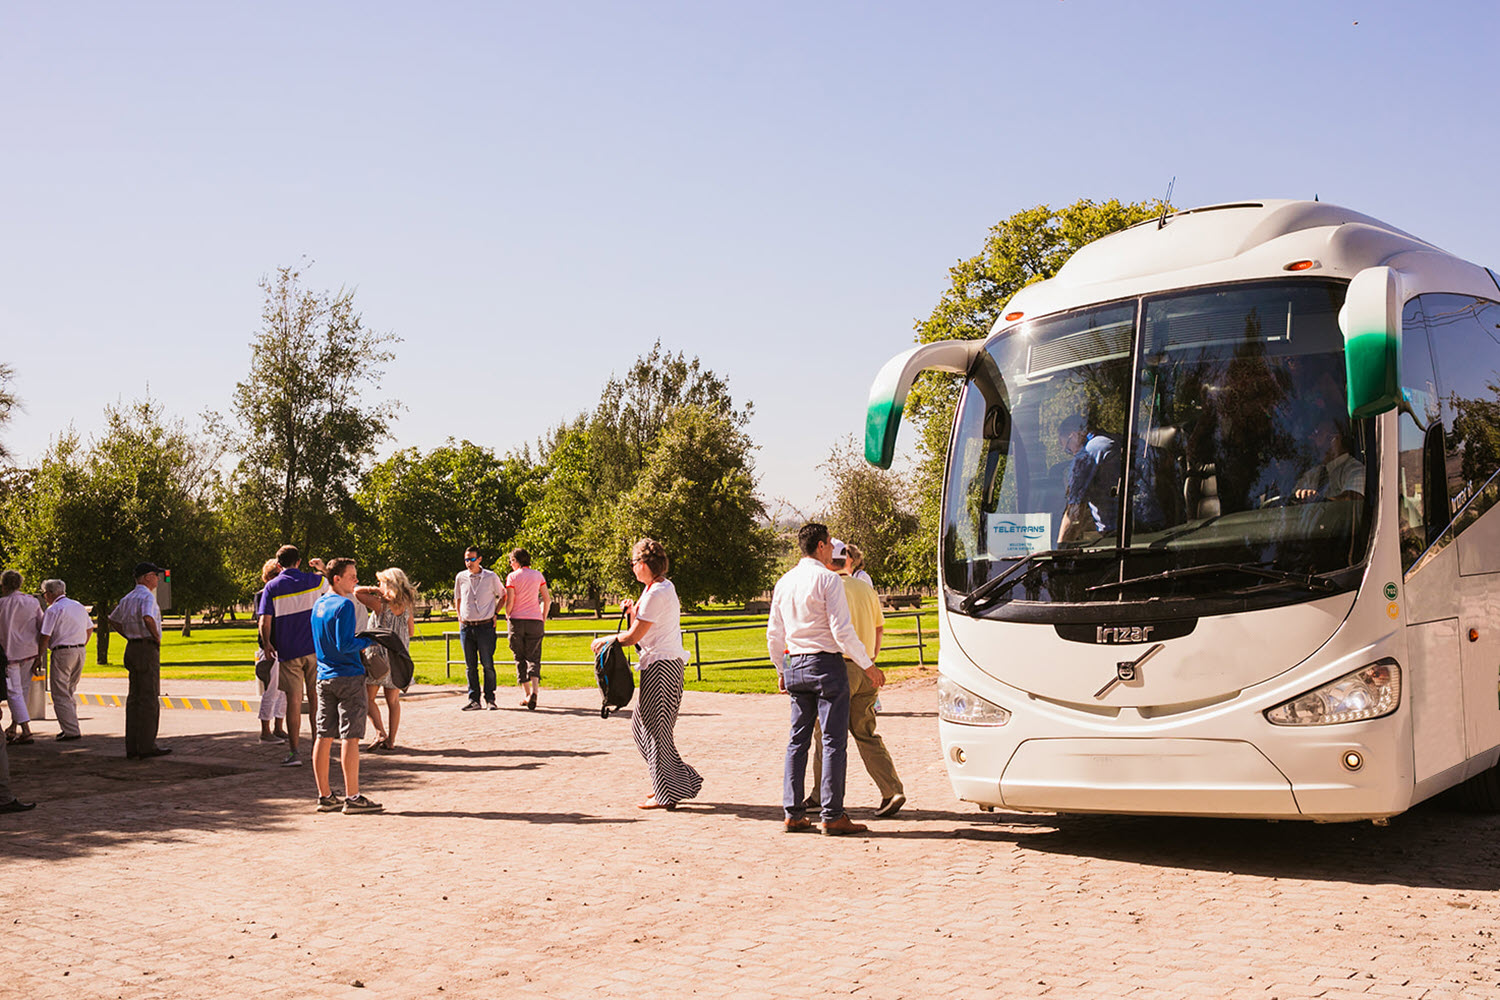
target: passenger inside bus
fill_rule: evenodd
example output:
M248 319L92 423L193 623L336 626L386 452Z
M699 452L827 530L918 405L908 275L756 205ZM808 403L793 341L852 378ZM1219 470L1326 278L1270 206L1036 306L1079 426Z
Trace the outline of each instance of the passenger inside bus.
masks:
M1108 533L1116 529L1120 459L1115 441L1102 433L1091 431L1082 416L1076 414L1063 419L1058 428L1059 442L1072 459L1068 469L1063 510L1058 535L1059 542L1073 541L1086 532Z

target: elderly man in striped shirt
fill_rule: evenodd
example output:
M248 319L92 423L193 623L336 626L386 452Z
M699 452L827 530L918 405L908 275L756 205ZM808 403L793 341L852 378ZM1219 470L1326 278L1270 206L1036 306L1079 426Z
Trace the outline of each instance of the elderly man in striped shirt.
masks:
M778 672L778 687L791 696L791 730L785 762L783 799L785 832L811 830L803 798L805 771L815 720L822 729L823 780L821 790L821 829L825 836L865 833L867 827L852 822L843 808L849 726L850 687L843 658L852 659L876 687L883 683L883 674L871 659L852 624L842 581L830 568L832 551L828 529L820 523L806 523L798 533L798 546L805 557L776 583L767 630L768 653Z

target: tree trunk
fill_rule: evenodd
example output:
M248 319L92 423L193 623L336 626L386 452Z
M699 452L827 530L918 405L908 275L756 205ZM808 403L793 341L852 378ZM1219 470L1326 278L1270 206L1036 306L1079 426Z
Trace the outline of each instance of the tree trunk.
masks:
M181 631L181 635L184 637L191 637L191 613L184 613L183 625Z
M104 602L101 601L97 615L96 642L96 659L98 665L108 665L108 653L110 626Z

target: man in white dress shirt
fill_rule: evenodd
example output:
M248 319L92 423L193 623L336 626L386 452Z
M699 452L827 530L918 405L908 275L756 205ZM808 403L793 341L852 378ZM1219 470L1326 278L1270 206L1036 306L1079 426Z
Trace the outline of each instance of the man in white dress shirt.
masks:
M53 703L60 730L55 739L62 741L72 741L82 738L77 714L76 691L85 657L86 645L94 631L94 625L84 605L66 596L66 583L58 579L50 579L43 582L42 590L46 606L41 627L43 649L51 650L50 686Z
M465 568L455 577L454 604L459 617L461 647L465 656L468 699L461 711L481 710L480 698L481 692L479 666L483 664L483 700L490 710L497 710L494 660L497 610L505 596L505 586L497 574L483 567L481 553L471 545L464 553Z
M821 791L821 830L826 835L860 834L868 828L850 821L842 802L846 776L850 689L843 658L852 659L876 687L883 683L883 675L872 661L851 622L842 580L829 567L833 555L828 530L823 524L809 523L800 528L797 545L805 557L778 581L773 594L767 632L768 653L778 672L778 687L791 696L791 730L785 762L783 798L785 832L810 831L803 795L806 764L815 720L822 730L823 777Z

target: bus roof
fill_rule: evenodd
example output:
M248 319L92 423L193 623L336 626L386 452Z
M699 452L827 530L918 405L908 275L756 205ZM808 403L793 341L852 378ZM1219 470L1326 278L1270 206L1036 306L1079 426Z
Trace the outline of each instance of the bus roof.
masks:
M1497 284L1490 273L1380 220L1332 204L1313 201L1265 200L1212 205L1170 214L1163 220L1150 220L1105 237L1078 250L1053 278L1032 284L1016 294L1001 312L1003 317L1019 312L1027 319L1070 308L1165 290L1234 281L1290 276L1350 278L1366 267L1391 265L1414 278L1407 294L1437 290L1494 296ZM1293 272L1291 264L1311 261ZM1002 317L996 330L1009 325Z

